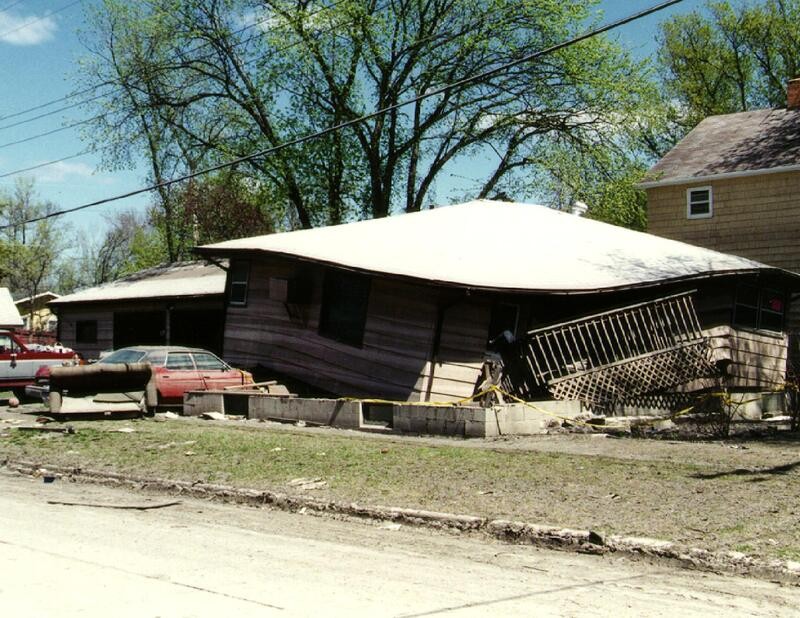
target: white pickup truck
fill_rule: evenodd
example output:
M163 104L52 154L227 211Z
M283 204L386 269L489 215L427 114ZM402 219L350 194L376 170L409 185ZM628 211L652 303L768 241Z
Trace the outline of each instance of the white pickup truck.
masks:
M54 366L79 362L79 357L73 350L59 346L49 346L27 345L13 332L6 330L0 330L0 391L7 390L13 390L18 393L23 393L26 386L34 383L36 373L41 366L45 365Z

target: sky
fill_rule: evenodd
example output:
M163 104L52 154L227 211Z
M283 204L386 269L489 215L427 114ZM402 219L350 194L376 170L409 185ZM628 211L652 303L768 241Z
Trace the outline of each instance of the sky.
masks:
M83 27L86 10L96 4L96 0L0 0L0 101L0 190L11 190L18 175L4 176L11 172L76 154L86 149L79 128L63 130L64 126L86 118L86 112L78 108L37 119L33 117L63 106L65 102L20 114L81 89L79 62L88 53L81 41L80 31ZM87 154L49 166L30 171L23 174L34 179L40 198L54 203L58 209L68 208L120 194L147 185L145 168L112 172L99 168L99 156ZM669 16L701 8L704 0L684 0L680 4L621 28L611 35L638 57L645 57L655 52L658 23ZM119 209L144 209L148 202L147 193L62 217L73 233L96 239L105 228L105 215ZM657 4L657 0L603 0L598 4L608 22ZM439 194L464 190L474 183L467 165L462 174L451 175L443 181ZM56 132L33 139L28 138L52 131Z

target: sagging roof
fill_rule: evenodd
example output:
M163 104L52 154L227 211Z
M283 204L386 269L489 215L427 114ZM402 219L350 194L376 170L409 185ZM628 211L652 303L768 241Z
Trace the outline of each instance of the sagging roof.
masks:
M125 300L211 296L224 294L226 275L225 271L218 266L200 261L192 261L163 265L141 271L115 281L59 297L48 304L54 306L77 303Z
M479 200L420 212L320 228L246 238L199 247L195 251L206 256L229 257L263 254L291 257L360 271L477 289L531 292L584 292L646 286L670 280L692 279L731 273L753 273L775 269L747 259L705 249L557 211L538 205Z
M640 186L647 188L664 185L688 183L714 177L731 177L756 173L790 171L800 170L800 109L768 109L740 113L712 116L703 120L654 166L649 170Z
M59 298L60 295L50 291L46 291L37 294L32 297L30 296L18 299L19 300L14 301L16 306L21 307L29 303L38 301L43 300L46 302Z
M17 328L22 327L24 323L9 291L8 288L0 287L0 328Z

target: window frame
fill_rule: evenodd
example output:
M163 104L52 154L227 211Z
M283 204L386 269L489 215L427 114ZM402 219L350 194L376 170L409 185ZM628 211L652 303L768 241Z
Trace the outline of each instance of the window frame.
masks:
M734 328L749 330L769 334L780 334L784 332L787 318L787 301L788 295L786 291L775 287L741 283L737 286L734 300L733 313L731 323ZM774 316L780 315L780 328L776 330L764 326L762 316L765 312ZM740 298L745 287L757 290L757 305L746 302L740 302ZM776 311L765 307L767 297L779 295L782 305L782 311ZM741 321L739 317L741 307L755 312L755 325Z
M249 260L232 260L229 267L228 286L228 305L232 306L241 307L247 306L249 291L249 286L250 264ZM242 300L234 300L233 291L235 286L241 286L243 289ZM235 279L237 267L242 268L244 272L243 278Z
M713 205L713 189L711 185L705 186L693 187L686 189L686 209L687 219L699 219L712 218L714 210ZM692 213L692 196L694 192L706 191L708 194L708 213Z
M317 331L320 336L354 347L362 348L366 327L371 290L372 278L368 275L349 271L334 269L326 269L323 280L318 327ZM358 296L350 294L344 294L334 297L341 290L336 285L348 281L362 287ZM337 313L343 309L354 314L353 324L346 324L337 319ZM342 332L341 326L354 326L352 333ZM357 300L357 305L345 306Z

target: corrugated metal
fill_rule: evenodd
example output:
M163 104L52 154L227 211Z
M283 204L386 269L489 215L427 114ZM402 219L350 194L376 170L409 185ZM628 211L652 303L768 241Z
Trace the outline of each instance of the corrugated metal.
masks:
M77 303L156 298L186 297L220 295L224 293L226 274L220 267L202 262L184 262L148 269L110 283L80 291L51 301L50 305L60 305Z
M240 239L200 247L197 251L202 255L233 256L239 253L258 252L290 256L365 271L482 289L553 292L582 292L643 286L671 280L691 279L737 272L755 272L770 268L760 263L560 212L538 205L480 200L416 213L321 228Z

